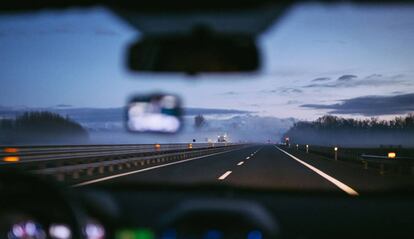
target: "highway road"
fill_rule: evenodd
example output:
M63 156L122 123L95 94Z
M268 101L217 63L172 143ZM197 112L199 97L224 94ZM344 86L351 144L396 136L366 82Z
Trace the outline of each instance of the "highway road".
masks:
M189 184L198 183L206 184L211 183L227 184L245 187L273 189L287 191L330 191L342 193L352 196L358 196L361 192L365 192L389 189L394 189L398 187L406 188L408 183L412 187L414 182L405 176L379 175L378 171L363 169L361 166L325 158L292 149L283 148L275 145L265 144L267 145L254 145L226 152L217 153L212 155L198 157L119 174L82 182L73 186L78 187L84 187L90 185L115 185L119 183L132 183L136 182Z

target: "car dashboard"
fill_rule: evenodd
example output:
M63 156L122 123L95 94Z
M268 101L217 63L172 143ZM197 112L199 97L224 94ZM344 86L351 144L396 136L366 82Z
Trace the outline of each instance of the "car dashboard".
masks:
M105 186L93 186L74 188L65 188L55 187L47 183L38 184L35 179L30 183L25 179L11 182L2 181L0 189L2 192L0 216L2 238L83 238L148 239L201 238L205 239L236 238L256 239L269 238L290 238L294 239L317 238L404 238L413 233L414 211L411 194L400 197L398 193L380 194L370 194L354 197L332 192L284 192L276 190L241 188L224 185L176 185L124 184Z

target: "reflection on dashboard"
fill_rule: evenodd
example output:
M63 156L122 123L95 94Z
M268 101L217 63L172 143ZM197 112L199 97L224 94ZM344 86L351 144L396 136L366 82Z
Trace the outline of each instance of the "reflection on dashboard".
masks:
M64 224L52 224L49 228L49 233L52 239L70 239L72 235L72 233L69 227L70 226L68 226Z
M46 238L46 234L44 230L40 224L34 221L28 220L29 221L24 221L16 223L11 226L10 230L7 235L9 239L44 239Z
M72 228L68 224L62 223L52 223L42 222L27 216L13 213L6 213L6 215L2 215L0 219L0 238L17 239L68 239L77 238L73 234ZM106 233L104 227L99 223L94 220L88 220L83 227L83 238L88 239L106 239Z
M104 239L105 237L105 231L104 227L100 224L96 222L88 222L85 227L84 229L84 233L87 239Z
M263 233L259 230L253 230L249 231L243 235L234 232L232 233L226 232L222 230L213 229L209 229L190 233L187 231L178 231L175 229L166 229L159 233L154 230L147 228L137 228L133 229L132 228L128 229L122 229L118 231L115 235L115 239L179 239L177 238L186 239L191 239L195 238L206 239L223 239L227 238L254 239L263 239Z

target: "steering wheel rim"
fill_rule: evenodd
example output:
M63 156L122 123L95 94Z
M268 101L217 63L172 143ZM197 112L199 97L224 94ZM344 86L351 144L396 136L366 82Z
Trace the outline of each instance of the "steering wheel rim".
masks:
M84 238L83 237L81 226L73 204L67 197L70 196L60 188L56 183L52 183L43 178L30 174L15 171L11 172L2 172L0 175L0 196L0 205L11 205L0 210L0 214L6 211L15 211L23 215L29 215L35 218L46 218L53 208L40 208L44 210L44 215L32 215L33 211L39 210L36 203L41 202L45 204L57 206L58 209L64 219L64 223L71 229L71 238L76 239ZM7 222L0 222L2 224ZM30 204L34 202L31 206Z

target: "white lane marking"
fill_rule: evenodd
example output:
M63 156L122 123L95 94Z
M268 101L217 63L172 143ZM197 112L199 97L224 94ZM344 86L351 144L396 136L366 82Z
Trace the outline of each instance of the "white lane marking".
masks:
M263 147L262 147L258 149L253 153L255 154L259 152Z
M229 175L233 172L232 171L228 171L222 175L217 179L219 180L223 180Z
M249 159L251 157L246 157L246 159Z
M276 146L275 146L277 149L289 156L293 159L302 164L313 171L321 176L348 194L353 196L357 196L360 194L359 193L347 185L329 175L320 170L313 166L303 161L289 153L283 150Z
M195 160L211 156L217 155L234 151L243 149L245 148L241 148L237 149L227 151L212 154L191 158L175 162L159 165L142 169L124 173L114 175L87 181L73 185L71 186L74 187L78 187L87 185L104 181L119 177L142 172L151 170L168 166L176 164L178 164Z
M238 163L237 166L239 166L245 163L243 162L245 161L242 161Z

